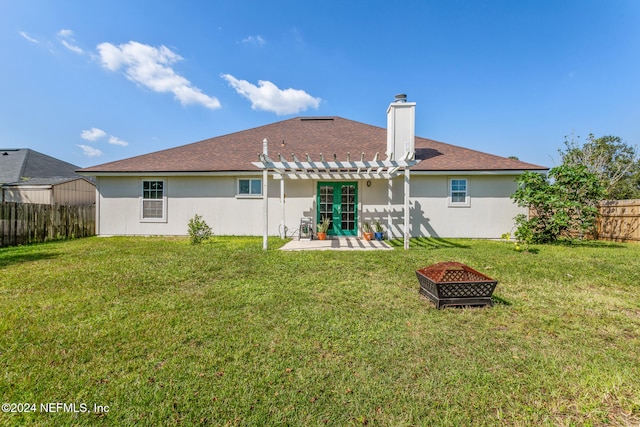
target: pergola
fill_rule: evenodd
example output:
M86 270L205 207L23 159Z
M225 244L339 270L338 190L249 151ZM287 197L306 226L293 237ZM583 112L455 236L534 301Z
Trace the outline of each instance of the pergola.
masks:
M274 178L280 180L280 202L282 207L281 234L284 238L285 207L285 180L359 180L384 179L388 180L388 206L387 210L389 237L391 232L392 179L404 173L404 206L403 210L404 224L404 248L409 249L409 221L410 167L420 162L415 159L415 152L406 151L401 158L394 160L392 155L386 160L379 160L379 153L376 153L373 159L368 161L364 159L364 153L360 154L359 160L351 160L351 154L347 153L346 160L338 160L337 155L333 154L327 158L320 152L319 161L312 161L308 153L304 155L302 160L293 153L291 155L291 160L287 161L282 155L278 153L278 160L271 159L268 154L267 139L263 140L263 152L257 156L259 161L251 163L255 166L263 170L263 224L264 228L263 239L263 249L267 249L268 221L268 175L270 171Z

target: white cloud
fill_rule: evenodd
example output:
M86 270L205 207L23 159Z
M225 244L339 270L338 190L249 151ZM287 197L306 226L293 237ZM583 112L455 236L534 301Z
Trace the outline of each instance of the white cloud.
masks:
M25 32L24 31L20 31L19 33L23 38L32 43L39 44L40 42L36 39L30 36Z
M318 109L321 99L313 97L302 90L290 89L281 90L270 81L258 80L258 87L245 80L239 80L229 74L222 74L221 77L225 79L236 91L239 94L250 100L252 104L252 109L274 112L278 115L294 114L310 108Z
M106 132L100 129L96 128L92 128L89 130L83 130L80 135L82 139L84 139L88 141L95 141L106 136L107 134Z
M85 145L76 145L79 147L83 150L83 154L88 157L98 157L103 155L102 151L93 147Z
M74 34L74 33L72 30L68 29L60 29L57 34L59 37L68 38L72 38Z
M80 54L84 53L83 49L77 46L75 40L73 36L74 34L72 30L67 29L63 29L58 31L57 35L61 44L71 51Z
M249 36L242 40L243 45L244 44L248 44L252 45L263 46L266 44L266 41L262 36L258 35L256 36Z
M217 98L206 95L198 88L192 85L190 81L176 73L171 65L183 59L183 58L163 45L158 48L133 41L128 43L117 46L110 43L103 43L97 46L102 66L111 71L117 71L124 67L124 74L129 80L160 93L171 92L183 105L198 104L211 109L220 108L220 103Z
M130 143L112 135L108 135L104 130L97 128L92 128L88 130L83 130L80 135L82 139L92 142L108 137L108 142L113 145L126 146Z
M74 52L79 54L83 54L84 52L80 47L76 46L65 40L61 40L61 43L68 49Z
M108 141L110 144L122 146L128 146L128 142L125 141L120 139L120 138L114 136L110 136Z
M97 46L99 53L100 59L103 67L111 71L117 71L122 65L124 61L124 57L120 49L113 45L109 43L103 43Z

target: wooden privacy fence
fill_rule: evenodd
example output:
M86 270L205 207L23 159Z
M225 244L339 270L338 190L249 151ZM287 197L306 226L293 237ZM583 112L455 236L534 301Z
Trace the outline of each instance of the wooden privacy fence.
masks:
M0 206L0 247L39 242L58 239L85 237L95 235L95 205L75 206L52 205L4 202Z
M635 241L640 242L640 199L635 199L631 200L611 200L601 202L599 206L600 214L597 230L597 238L601 240L623 241Z

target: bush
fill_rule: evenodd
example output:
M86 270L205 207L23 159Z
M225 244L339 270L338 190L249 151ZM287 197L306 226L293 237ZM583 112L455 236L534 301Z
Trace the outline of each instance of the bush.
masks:
M556 241L561 237L575 237L582 238L593 233L595 229L598 212L597 204L604 198L605 192L604 188L596 176L581 165L573 166L562 165L549 170L550 182L544 175L534 172L527 171L517 178L519 189L511 196L520 206L529 208L531 217L521 214L515 218L517 228L515 235L518 241L530 243L548 243Z
M211 238L212 234L212 230L205 222L200 215L196 214L194 217L189 220L188 227L188 233L192 244L198 244Z

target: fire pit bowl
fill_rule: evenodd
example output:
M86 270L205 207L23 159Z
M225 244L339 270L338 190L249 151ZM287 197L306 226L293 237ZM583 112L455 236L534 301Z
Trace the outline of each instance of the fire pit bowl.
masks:
M496 286L497 281L459 262L441 262L415 271L420 285L420 293L428 298L440 309L449 305L459 306L482 305L493 305L491 297Z

